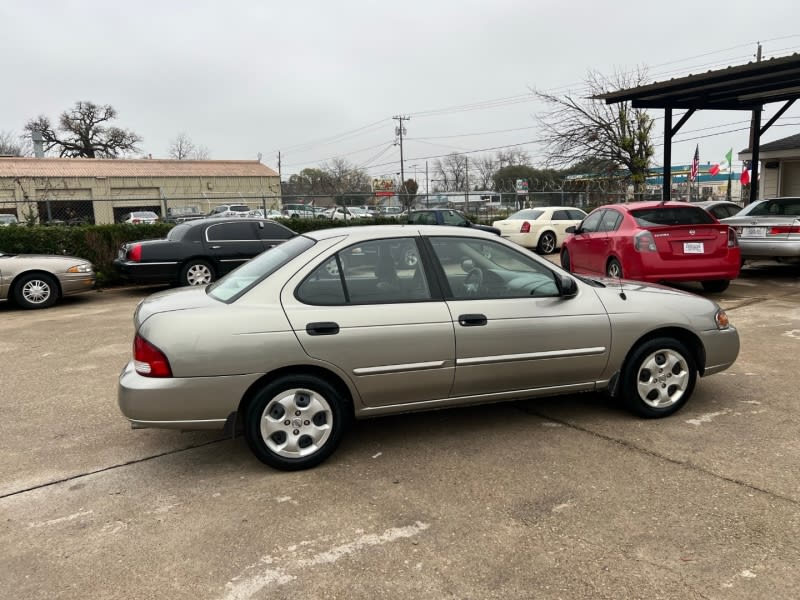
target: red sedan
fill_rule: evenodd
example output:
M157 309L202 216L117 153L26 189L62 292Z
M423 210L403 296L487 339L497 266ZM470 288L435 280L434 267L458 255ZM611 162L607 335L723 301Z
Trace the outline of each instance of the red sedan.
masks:
M587 216L564 242L561 253L561 264L566 270L580 274L601 274L613 277L653 282L700 281L707 292L723 292L732 280L738 276L741 264L741 256L734 230L720 222L700 207L680 202L636 202L599 207Z

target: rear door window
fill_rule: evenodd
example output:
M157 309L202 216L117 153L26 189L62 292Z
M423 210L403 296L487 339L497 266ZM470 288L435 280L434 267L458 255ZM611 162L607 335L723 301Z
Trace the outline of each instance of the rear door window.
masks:
M599 231L609 232L616 231L619 227L622 221L622 216L618 211L609 209L604 212L602 216L599 228Z
M602 210L597 210L589 215L583 222L581 225L581 233L592 233L598 231L603 213L606 211Z
M223 223L210 226L206 232L206 239L209 241L254 241L259 239L256 233L256 229L253 223L248 221L243 222Z

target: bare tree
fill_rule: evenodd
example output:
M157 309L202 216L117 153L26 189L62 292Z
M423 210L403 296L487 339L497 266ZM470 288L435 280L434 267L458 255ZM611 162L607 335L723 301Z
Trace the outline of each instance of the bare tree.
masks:
M322 169L328 177L332 191L336 194L341 194L349 192L366 193L371 191L371 180L367 173L344 159L340 158L335 158L329 163L322 164Z
M491 155L482 155L473 161L477 175L477 184L480 190L492 190L494 185L493 175L499 168L498 160L494 159Z
M45 153L54 150L62 157L107 158L117 158L122 154L139 151L137 145L142 140L136 133L116 127L110 127L106 124L117 117L117 111L110 105L97 105L91 102L77 102L73 108L60 114L57 132L52 126L49 118L43 115L29 121L24 128L30 133L37 131L42 132Z
M558 96L533 90L535 95L549 105L550 110L536 117L543 130L542 140L548 152L547 163L552 166L566 167L588 157L609 162L629 170L636 194L642 189L654 151L650 136L654 120L645 110L632 108L629 102L608 105L591 97L613 90L628 89L648 82L646 67L642 67L631 73L616 72L608 78L596 72L590 72L586 80L589 98L570 95Z
M171 141L168 151L168 157L179 160L209 160L210 152L206 146L196 145L186 132L181 132Z
M497 152L497 169L513 166L531 166L531 160L528 152L520 148L510 148L506 150L501 150Z
M13 156L15 157L30 156L32 152L30 139L19 136L10 131L0 131L0 156Z
M452 153L441 159L437 159L434 164L434 172L437 180L441 185L437 186L441 192L465 191L467 172L467 156L456 153Z

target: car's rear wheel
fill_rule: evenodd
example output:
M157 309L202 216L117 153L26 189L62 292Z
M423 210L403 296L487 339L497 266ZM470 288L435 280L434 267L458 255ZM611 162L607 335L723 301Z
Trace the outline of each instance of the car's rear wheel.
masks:
M539 253L544 255L553 253L555 251L557 243L555 235L551 232L545 232L540 235L537 246L537 250Z
M260 390L245 410L245 429L248 445L257 458L269 466L286 471L306 469L318 465L331 455L338 445L350 416L349 405L335 387L322 378L311 375L288 375L275 380Z
M730 280L708 280L706 281L702 281L701 284L703 288L706 292L713 293L720 293L724 291L728 288L730 284Z
M560 256L560 261L562 268L571 273L571 262L569 253L566 249L562 249Z
M622 267L618 260L612 257L607 263L606 272L609 277L616 278L623 278L623 272Z
M694 358L682 342L668 338L656 338L645 342L635 348L626 361L621 374L621 397L629 409L636 414L648 418L665 417L679 410L689 399L696 383L697 371Z
M25 274L16 281L14 288L14 297L16 302L21 308L28 309L37 309L46 308L52 306L58 298L59 293L58 284L53 276L43 273Z
M215 280L215 273L211 264L204 260L197 259L189 261L185 264L181 272L180 281L181 285L194 286L207 285Z

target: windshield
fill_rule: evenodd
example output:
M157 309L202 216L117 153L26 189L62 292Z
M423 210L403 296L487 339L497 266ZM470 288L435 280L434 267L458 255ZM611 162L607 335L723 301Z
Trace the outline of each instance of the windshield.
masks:
M736 216L789 216L796 217L800 216L800 198L781 198L779 199L763 200L749 205L740 211Z
M524 209L513 214L507 219L512 220L535 220L543 214L543 210L528 209Z
M631 210L631 213L638 225L643 227L660 226L689 225L710 224L716 223L715 219L706 211L698 207L687 206L685 207L673 207L669 206L663 207L658 206L654 207Z
M214 298L223 302L232 302L275 271L313 246L316 242L308 237L298 236L271 249L264 252L207 287L207 293Z

